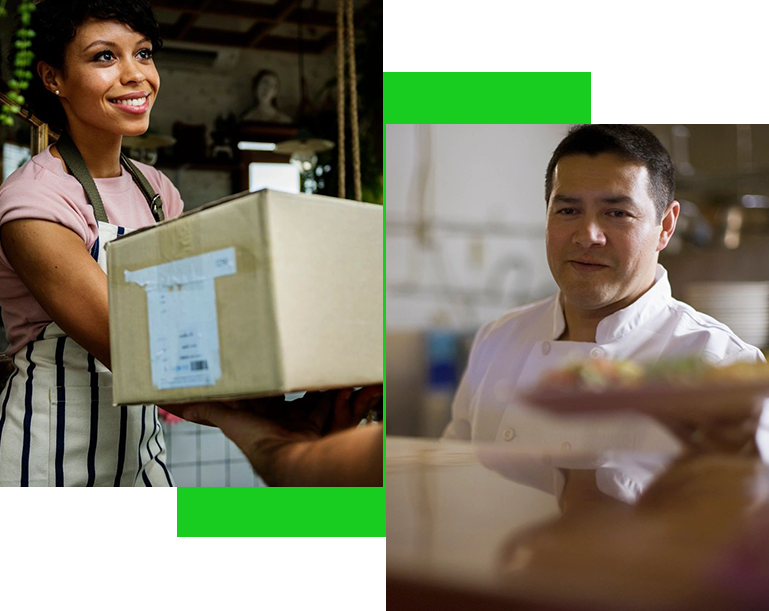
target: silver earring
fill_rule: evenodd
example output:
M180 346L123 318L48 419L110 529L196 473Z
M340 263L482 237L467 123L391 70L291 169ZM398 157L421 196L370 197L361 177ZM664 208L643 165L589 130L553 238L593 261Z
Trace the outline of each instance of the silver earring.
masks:
M60 91L57 89L55 92L55 93L57 96L60 95Z

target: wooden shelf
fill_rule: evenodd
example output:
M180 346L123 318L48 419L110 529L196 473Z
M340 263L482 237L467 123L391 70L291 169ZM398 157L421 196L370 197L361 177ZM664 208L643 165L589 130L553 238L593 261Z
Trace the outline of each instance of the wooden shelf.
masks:
M174 161L173 159L159 160L155 167L174 170L221 171L233 172L234 171L247 171L249 163L253 162L270 163L290 163L290 155L283 155L272 152L264 151L238 151L238 159L230 162L214 159L208 159L201 161Z
M240 164L235 162L223 162L219 160L209 160L211 161L188 162L176 162L172 161L164 162L157 162L156 167L160 169L177 170L211 171L232 172L242 169Z
M278 142L294 138L299 132L299 126L292 124L270 123L264 123L244 121L238 125L238 136L241 141L246 140L270 142Z

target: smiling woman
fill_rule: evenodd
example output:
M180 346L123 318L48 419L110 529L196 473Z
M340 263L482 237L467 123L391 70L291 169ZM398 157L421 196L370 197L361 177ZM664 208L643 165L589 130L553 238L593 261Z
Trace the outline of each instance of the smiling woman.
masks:
M124 233L182 213L183 204L175 187L159 171L121 156L122 137L145 133L160 84L152 56L162 45L152 10L145 0L43 0L33 15L35 68L28 96L30 110L62 134L59 140L18 169L0 186L0 303L15 367L0 396L0 485L51 485L168 486L174 484L164 462L164 441L155 406L112 406L105 244Z
M161 46L156 30L149 36L137 31L127 23L113 20L98 19L90 16L81 24L66 47L63 56L42 46L37 71L40 79L35 81L31 93L31 103L34 108L38 102L45 119L59 127L67 126L67 131L74 141L89 145L79 147L88 165L89 159L96 170L95 177L107 177L119 175L119 147L123 136L140 135L148 130L151 107L159 90L159 77L153 59L154 49ZM45 8L38 13L43 15L47 12ZM52 153L59 158L55 148ZM51 99L52 92L58 99Z
M101 1L81 2L42 2L33 16L37 34L33 40L37 71L40 77L31 82L27 97L30 105L39 117L58 131L63 129L69 118L66 105L71 104L78 91L53 86L50 80L58 76L69 81L73 87L79 85L88 88L93 95L86 98L98 104L140 90L139 82L126 84L120 83L119 71L133 70L141 83L155 85L155 96L159 87L159 80L152 58L162 47L158 26L146 2L107 2ZM140 126L135 125L131 127L139 133Z

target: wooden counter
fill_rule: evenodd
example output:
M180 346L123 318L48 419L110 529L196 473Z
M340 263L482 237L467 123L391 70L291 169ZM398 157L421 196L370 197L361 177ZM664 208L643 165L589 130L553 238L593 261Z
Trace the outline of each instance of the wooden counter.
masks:
M387 438L387 554L388 604L400 611L419 608L542 609L688 609L769 608L769 568L769 546L746 555L743 549L756 537L769 543L769 471L757 458L710 454L682 459L664 472L634 506L605 497L583 498L562 513L553 495L509 480L483 466L472 444L397 438ZM729 566L748 562L737 583Z

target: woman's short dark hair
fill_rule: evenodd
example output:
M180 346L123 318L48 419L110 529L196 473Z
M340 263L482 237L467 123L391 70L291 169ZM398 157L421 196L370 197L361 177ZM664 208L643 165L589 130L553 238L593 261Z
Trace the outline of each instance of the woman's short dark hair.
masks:
M612 125L590 124L574 126L556 148L547 167L545 188L546 192L546 202L548 202L552 191L554 170L559 160L566 156L583 154L594 156L603 153L612 153L628 161L644 165L649 171L650 195L656 207L658 223L662 220L665 210L674 198L675 186L675 171L670 155L656 136L647 128L637 125Z
M137 32L149 37L154 52L160 51L162 44L158 23L147 0L43 0L37 4L36 9L32 14L32 23L30 27L35 31L31 49L34 54L33 64L31 70L33 74L28 90L25 92L26 104L35 115L57 130L63 129L66 124L66 115L60 102L55 95L46 89L36 70L37 62L43 61L58 69L63 69L66 46L74 39L79 27L89 19L118 21L127 25Z

